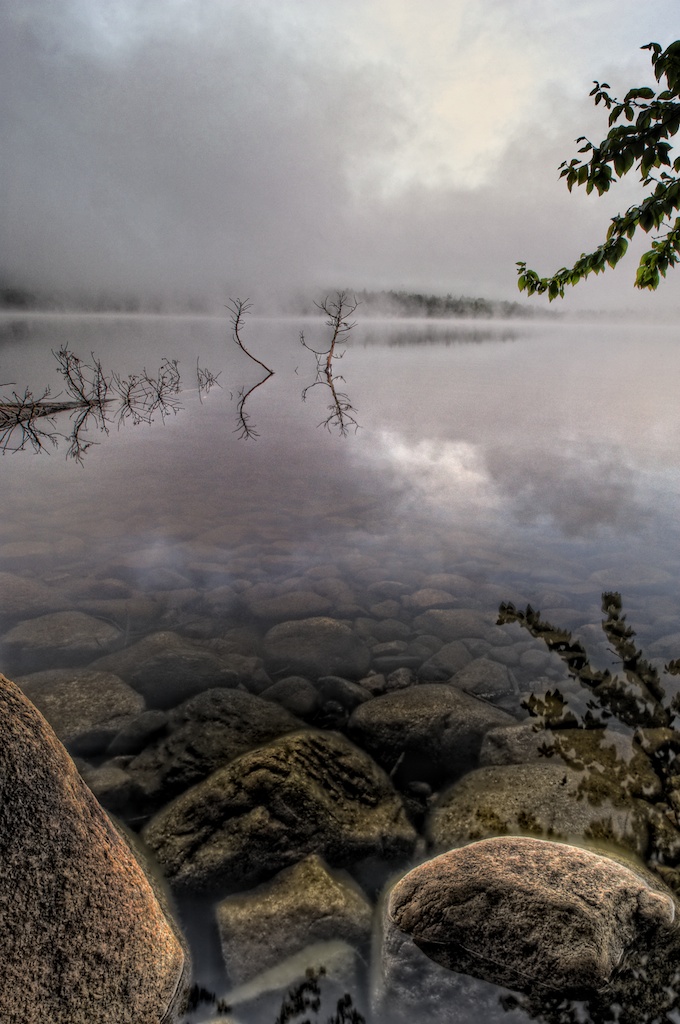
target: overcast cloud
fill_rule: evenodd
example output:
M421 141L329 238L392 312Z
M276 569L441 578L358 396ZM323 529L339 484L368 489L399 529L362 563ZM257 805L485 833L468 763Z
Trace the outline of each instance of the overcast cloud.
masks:
M198 294L217 307L228 294L245 293L264 304L290 290L313 294L319 288L401 287L517 299L514 262L523 258L546 274L602 240L609 214L629 205L637 193L626 183L605 200L572 194L557 179L557 164L575 152L574 137L604 133L605 119L587 97L593 78L606 79L614 89L650 81L649 55L638 48L652 38L667 46L677 33L677 0L477 0L213 0L0 0L0 84L2 99L0 278L32 288L87 293L139 292L179 299ZM626 260L617 271L574 291L565 309L604 307L676 308L677 283L671 277L654 298L632 290L633 263Z

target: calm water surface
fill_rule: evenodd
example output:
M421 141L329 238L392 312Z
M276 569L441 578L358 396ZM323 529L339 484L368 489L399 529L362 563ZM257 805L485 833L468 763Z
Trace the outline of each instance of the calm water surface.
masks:
M298 342L301 327L310 345L322 350L328 333L320 321L250 319L243 332L245 344L275 373L249 394L264 374L232 342L228 320L201 318L4 317L0 323L1 391L64 392L52 352L64 345L88 361L93 352L107 373L153 373L164 359L177 360L183 388L177 406L137 424L112 412L107 433L86 422L79 440L93 443L76 459L67 457L75 418L66 412L56 417L41 450L7 451L1 459L3 514L0 524L0 569L6 589L19 579L49 588L52 612L77 609L117 623L128 645L159 629L202 639L251 636L254 656L277 615L246 599L250 589L262 600L314 589L328 602L323 614L352 622L369 645L402 642L429 631L414 620L430 608L469 609L489 619L488 639L478 639L473 657L493 655L495 621L501 600L541 608L546 617L582 637L600 668L613 662L600 628L602 591L619 591L640 647L658 664L680 655L680 549L678 505L680 486L680 330L663 326L518 322L358 322L335 366L347 430L342 430L329 387L315 383L315 357ZM535 687L567 679L563 664L556 658L511 663L517 695L497 694L497 703L521 719L520 699ZM69 653L0 640L1 669L14 678L69 663ZM200 948L197 976L217 986L212 954ZM219 375L219 386L201 394L196 377L196 363ZM11 601L5 601L0 636L6 638L18 621ZM507 635L543 653L543 645L504 626ZM400 584L403 598L388 597L383 581ZM115 586L129 607L123 622ZM39 621L30 608L18 622ZM331 578L343 586L319 586Z

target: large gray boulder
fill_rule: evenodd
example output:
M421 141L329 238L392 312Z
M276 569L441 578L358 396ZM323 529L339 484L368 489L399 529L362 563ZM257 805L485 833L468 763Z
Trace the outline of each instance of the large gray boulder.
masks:
M581 993L605 987L632 947L644 947L650 931L670 930L675 918L675 905L670 893L651 887L647 880L622 863L578 847L524 837L497 837L448 852L411 870L392 890L388 908L389 917L431 958L447 968L526 992L536 987L566 993Z
M145 807L159 807L245 752L286 733L299 730L304 724L283 708L258 696L239 690L217 688L206 691L174 708L168 715L167 734L153 741L128 765L127 771L140 803Z
M350 717L348 728L350 737L390 773L399 762L400 772L404 777L438 784L455 779L476 765L483 737L491 728L514 723L510 715L452 686L434 683L418 685L379 696L357 707Z
M74 765L51 728L16 685L0 675L0 945L2 965L0 988L0 1020L20 1024L156 1024L172 1021L185 985L186 960L181 944L129 843L118 831L81 780Z
M324 676L334 675L358 680L368 671L371 660L370 649L346 623L327 617L314 617L299 620L282 622L268 631L264 639L265 665L271 674L297 674L314 679Z
M293 733L237 758L182 795L158 813L145 828L143 836L156 855L170 883L179 891L233 890L294 863L315 852L339 868L367 858L395 859L410 855L417 837L406 817L402 803L385 773L365 754L339 734L310 730Z
M527 1015L506 1009L501 1003L501 997L511 995L507 990L475 977L450 970L436 962L418 947L411 937L397 926L388 914L390 890L384 896L376 922L370 978L370 1000L373 1020L393 1024L412 1024L415 1020L432 1024L527 1024Z
M344 872L332 871L319 856L312 855L296 865L281 872L271 881L246 892L229 896L218 905L216 913L225 964L232 985L240 985L303 949L311 942L341 940L357 947L367 946L371 934L373 907L357 884Z

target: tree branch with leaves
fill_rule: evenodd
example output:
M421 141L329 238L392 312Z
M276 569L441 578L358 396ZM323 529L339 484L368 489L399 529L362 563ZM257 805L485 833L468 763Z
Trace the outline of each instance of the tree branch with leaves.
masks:
M650 248L642 255L636 272L635 287L654 291L668 270L680 262L680 157L672 158L672 139L680 129L680 43L680 39L664 49L653 41L642 48L651 51L651 60L656 80L663 86L657 91L649 87L631 88L621 100L610 95L608 83L595 82L591 94L596 105L602 104L609 112L609 133L598 145L583 136L576 141L581 144L578 156L560 164L560 174L571 192L575 185L602 196L618 181L635 169L639 173L645 196L640 203L611 218L605 241L590 253L583 253L571 267L563 267L549 277L542 277L522 261L517 263L519 289L530 295L547 293L550 301L563 296L567 286L574 286L592 273L598 274L616 266L626 253L629 242L639 229L648 234L655 232Z

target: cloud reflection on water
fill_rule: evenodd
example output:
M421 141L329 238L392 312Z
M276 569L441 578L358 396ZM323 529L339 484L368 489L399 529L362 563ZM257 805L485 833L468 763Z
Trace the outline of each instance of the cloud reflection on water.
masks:
M401 482L403 509L425 508L438 519L455 517L457 522L509 519L522 526L550 525L568 538L589 537L600 529L637 530L650 515L638 497L634 470L613 449L600 452L593 448L569 451L537 446L525 447L508 443L494 447L460 440L455 441L424 439L412 441L393 430L383 430L368 457Z

